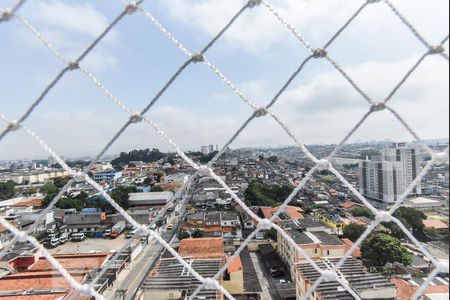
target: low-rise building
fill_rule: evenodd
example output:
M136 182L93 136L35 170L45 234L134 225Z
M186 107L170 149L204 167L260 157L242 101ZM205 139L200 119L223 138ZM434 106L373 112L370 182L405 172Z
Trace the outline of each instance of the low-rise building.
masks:
M147 209L152 207L165 206L174 196L173 192L151 192L147 193L143 192L144 193L129 193L129 200L130 208L135 209Z
M358 294L361 299L367 300L371 299L376 300L384 299L388 300L392 300L396 299L396 290L395 285L390 282L387 278L382 275L369 273L358 259L348 258L343 265L339 268L337 273L340 278L348 283L349 287ZM316 300L351 300L355 298L337 281L330 282L322 282L314 291L309 299ZM297 300L302 297L321 275L316 269L307 262L302 262L296 265L296 282ZM332 270L339 260L335 258L327 258L316 261L319 268L323 270Z
M345 254L346 245L335 236L329 234L324 231L317 231L311 232L301 228L298 222L294 220L288 220L279 223L279 225L301 249L303 249L306 255L313 259L343 257ZM277 250L281 258L287 266L289 266L293 278L296 272L292 266L305 259L298 250L291 245L282 235L278 233L278 248Z

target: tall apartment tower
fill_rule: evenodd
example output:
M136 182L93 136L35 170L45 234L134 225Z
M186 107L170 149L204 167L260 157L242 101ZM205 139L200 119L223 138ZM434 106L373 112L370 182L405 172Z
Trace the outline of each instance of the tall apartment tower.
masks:
M209 153L215 152L214 151L214 145L209 145Z
M56 163L56 161L53 156L48 156L48 167L49 167Z
M399 144L393 144L391 148L383 150L380 156L372 157L372 161L367 159L359 163L360 171L359 177L360 189L360 193L367 197L384 202L393 203L399 198L420 172L420 155L417 149L407 147L404 142ZM420 184L415 187L414 193L418 194L422 193Z
M201 153L205 155L207 155L209 153L209 149L208 146L201 146Z

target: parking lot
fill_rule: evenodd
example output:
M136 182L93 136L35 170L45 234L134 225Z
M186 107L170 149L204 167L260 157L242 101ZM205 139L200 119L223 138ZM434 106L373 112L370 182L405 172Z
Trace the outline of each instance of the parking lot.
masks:
M47 250L52 254L69 254L78 253L101 252L110 252L113 250L118 250L122 248L130 240L125 239L125 235L123 233L115 239L95 238L88 238L83 241L79 242L72 242L68 241L64 244L60 245L55 248ZM137 239L133 243L139 242Z

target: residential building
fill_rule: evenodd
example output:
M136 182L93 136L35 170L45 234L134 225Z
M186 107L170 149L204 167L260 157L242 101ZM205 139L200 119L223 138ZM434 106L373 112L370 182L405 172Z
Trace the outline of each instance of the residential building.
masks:
M342 280L346 281L351 289L356 292L361 299L367 300L371 299L376 300L384 299L388 300L392 300L396 299L396 287L385 276L378 274L368 272L364 267L360 261L354 258L348 258L343 265L338 270L338 275ZM314 300L351 300L355 298L336 281L322 282L313 292L309 299ZM302 297L321 275L316 269L307 262L302 262L296 265L296 284L297 300ZM339 260L338 258L327 258L316 261L319 268L323 270L332 270Z
M394 203L404 192L417 176L420 171L420 155L418 149L408 147L403 143L399 144L393 144L391 148L382 150L381 155L372 157L373 161L368 159L359 162L359 188L361 193L368 198L387 203ZM420 184L413 190L415 194L421 194L421 189Z
M209 153L209 149L208 146L201 146L201 153L205 155L207 155Z
M0 283L1 299L17 300L28 299L58 299L69 298L74 291L72 287L67 281L53 266L45 257L26 256L20 256L11 261L11 267L21 271L0 278ZM108 253L96 253L94 254L76 254L58 255L54 254L53 256L69 273L75 280L83 284L88 277L93 276L103 264L109 255Z
M306 255L313 259L343 257L348 246L335 236L329 234L324 231L308 231L303 229L297 221L293 220L280 221L278 225L279 225L301 249L303 249ZM277 251L281 258L287 266L289 266L293 279L296 272L292 266L305 259L299 251L285 239L282 235L278 233L277 238L278 246Z

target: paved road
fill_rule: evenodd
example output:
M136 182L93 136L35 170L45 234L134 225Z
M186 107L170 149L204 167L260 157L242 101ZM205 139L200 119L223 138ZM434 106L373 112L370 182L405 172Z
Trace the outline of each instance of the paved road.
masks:
M135 296L146 277L157 261L164 248L161 244L152 240L145 251L133 264L131 269L124 279L120 282L115 294L108 299L121 300L131 300L135 298ZM180 215L174 223L175 226L173 230L167 231L163 231L160 236L167 242L171 244L176 237L176 235L186 212L186 206L192 196L188 196L189 193L187 193L181 204Z

